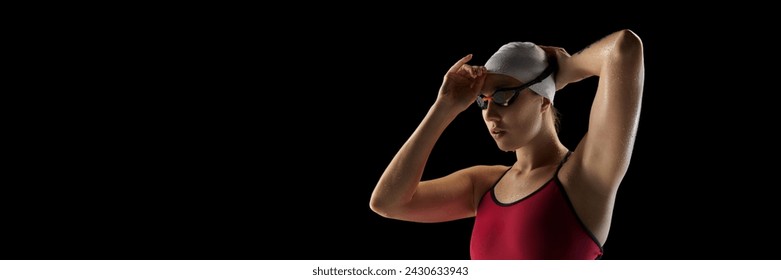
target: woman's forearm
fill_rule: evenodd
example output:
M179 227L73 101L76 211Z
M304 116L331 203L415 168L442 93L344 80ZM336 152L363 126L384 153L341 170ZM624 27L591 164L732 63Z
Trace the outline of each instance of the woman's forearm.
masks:
M436 142L446 128L458 114L447 106L437 102L429 111L421 123L395 156L381 177L372 194L370 205L375 212L385 215L397 209L399 205L411 200L421 179L426 162Z

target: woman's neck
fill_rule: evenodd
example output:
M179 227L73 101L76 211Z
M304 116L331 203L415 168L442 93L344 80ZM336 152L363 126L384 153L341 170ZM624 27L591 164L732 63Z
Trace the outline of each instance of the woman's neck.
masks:
M568 150L560 141L554 130L541 133L536 137L527 145L516 150L515 152L517 161L513 167L518 169L521 171L528 171L536 168L553 164L558 164L568 151Z

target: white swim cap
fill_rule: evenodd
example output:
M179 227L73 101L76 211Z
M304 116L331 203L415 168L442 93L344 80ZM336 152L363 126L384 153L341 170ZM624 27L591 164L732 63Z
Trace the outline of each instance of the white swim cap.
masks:
M488 60L485 65L486 69L491 73L503 74L515 78L521 82L526 83L538 77L545 71L548 66L548 62L545 51L534 43L528 42L513 42L504 45L494 54ZM555 71L539 82L528 87L539 95L548 98L552 103L556 91L554 77Z

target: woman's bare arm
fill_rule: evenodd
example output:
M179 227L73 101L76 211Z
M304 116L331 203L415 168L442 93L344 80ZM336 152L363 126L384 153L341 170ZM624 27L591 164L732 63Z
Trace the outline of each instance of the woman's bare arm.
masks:
M436 102L431 108L419 126L395 156L381 177L372 194L370 205L371 209L384 217L419 222L438 222L474 216L474 185L479 178L477 174L485 174L485 169L493 169L485 166L468 168L438 179L421 182L423 171L428 158L436 142L446 128L456 116L470 105L481 88L485 78L484 68L465 65L471 58L470 54L458 61L446 74Z
M600 192L607 194L615 191L626 173L631 157L639 119L644 80L643 46L639 36L628 30L621 30L605 37L571 57L562 49L558 49L556 53L559 60L560 70L556 77L557 88L562 88L567 84L592 76L599 76L597 92L591 107L588 131L579 144L571 159L571 169L580 181Z

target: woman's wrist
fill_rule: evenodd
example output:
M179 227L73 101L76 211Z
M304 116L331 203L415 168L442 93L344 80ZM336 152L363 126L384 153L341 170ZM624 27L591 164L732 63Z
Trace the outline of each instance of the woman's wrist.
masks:
M437 117L441 117L449 120L453 120L459 113L463 111L463 108L461 108L455 104L438 98L431 107L428 113Z

